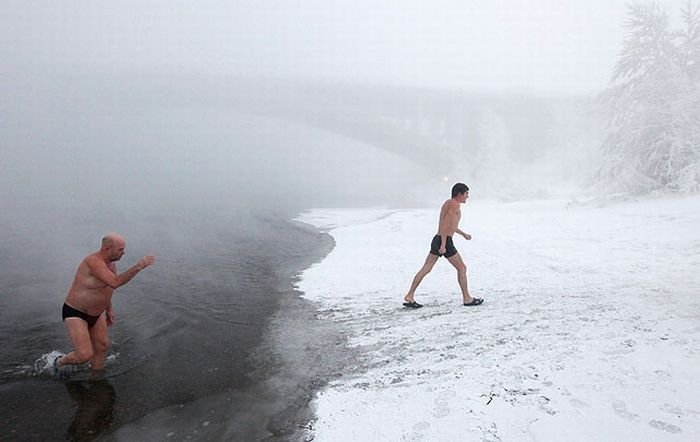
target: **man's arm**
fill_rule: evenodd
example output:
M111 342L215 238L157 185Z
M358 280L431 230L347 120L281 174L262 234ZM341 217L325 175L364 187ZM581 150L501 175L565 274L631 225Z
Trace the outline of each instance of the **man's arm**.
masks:
M471 240L472 239L471 235L464 232L459 229L456 229L456 233L460 234L462 236L467 240Z
M107 306L105 311L107 324L108 327L114 324L115 320L115 316L113 312L111 299L109 303Z
M136 264L124 272L118 275L116 275L110 270L105 262L96 257L92 257L87 260L88 266L92 274L101 281L113 289L116 289L127 283L132 279L142 270L155 262L155 256L145 256L139 260Z

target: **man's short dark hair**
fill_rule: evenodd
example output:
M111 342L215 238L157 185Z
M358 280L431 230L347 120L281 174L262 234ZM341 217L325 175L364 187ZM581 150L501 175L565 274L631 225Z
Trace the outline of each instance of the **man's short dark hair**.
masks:
M452 198L456 197L457 195L465 193L469 191L469 189L467 185L463 183L456 183L452 188Z

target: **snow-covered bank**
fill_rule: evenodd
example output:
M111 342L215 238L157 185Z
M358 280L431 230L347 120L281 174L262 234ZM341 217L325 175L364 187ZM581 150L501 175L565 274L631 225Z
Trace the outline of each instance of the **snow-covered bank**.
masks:
M501 204L469 201L463 208L461 229L474 235L471 243L458 238L454 242L468 265L471 294L486 298L482 307L462 307L454 269L442 259L420 287L415 298L426 306L418 310L403 309L401 302L413 276L423 262L437 225L438 206L431 210L314 210L303 215L300 220L329 230L337 245L325 260L305 271L299 284L306 297L321 302L320 318L335 322L350 334L349 344L364 356L315 398L314 436L317 441L362 440L700 440L700 209L700 196L624 203L602 208L570 205L563 200Z

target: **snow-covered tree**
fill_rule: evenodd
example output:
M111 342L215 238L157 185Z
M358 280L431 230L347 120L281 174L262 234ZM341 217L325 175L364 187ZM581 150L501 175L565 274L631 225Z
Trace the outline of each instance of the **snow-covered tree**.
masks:
M600 181L608 190L641 193L656 191L700 191L700 92L698 67L700 63L700 13L690 0L683 11L685 30L671 31L668 16L656 3L635 3L629 6L629 18L626 24L627 34L613 74L612 84L601 97L609 114L610 132L603 146L603 161L598 174Z
M679 63L683 68L690 79L697 83L700 79L700 6L693 6L692 0L688 0L685 6L682 10L682 14L684 29L676 33L678 40L679 54L680 58Z

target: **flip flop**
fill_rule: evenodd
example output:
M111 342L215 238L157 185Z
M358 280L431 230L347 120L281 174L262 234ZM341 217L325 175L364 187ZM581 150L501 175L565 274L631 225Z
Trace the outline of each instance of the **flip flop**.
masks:
M405 302L404 301L403 306L410 308L421 308L422 306L422 305L414 301L410 302Z
M482 304L484 300L481 298L472 298L472 301L468 303L464 303L464 306L476 306Z

